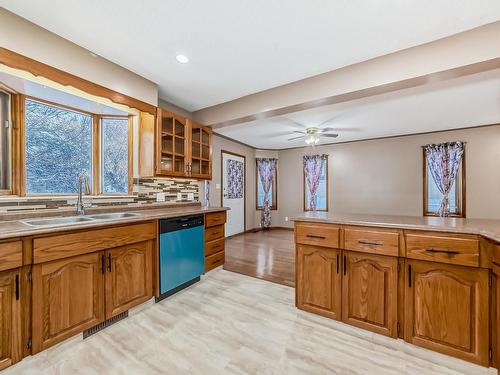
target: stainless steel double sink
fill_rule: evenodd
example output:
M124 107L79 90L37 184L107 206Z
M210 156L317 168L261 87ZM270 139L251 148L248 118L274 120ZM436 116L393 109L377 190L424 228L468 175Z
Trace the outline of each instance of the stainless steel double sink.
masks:
M55 226L76 224L88 222L96 222L110 220L115 220L124 218L128 218L140 216L140 213L134 213L122 212L120 213L109 213L99 214L84 216L78 216L60 217L54 218L38 219L22 220L23 223L31 226L40 227Z

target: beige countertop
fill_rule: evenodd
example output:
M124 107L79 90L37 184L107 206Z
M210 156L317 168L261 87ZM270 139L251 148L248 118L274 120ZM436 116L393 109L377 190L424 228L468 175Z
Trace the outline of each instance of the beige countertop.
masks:
M9 220L9 215L3 215L0 221L0 239L5 239L19 237L61 232L70 230L93 229L110 225L124 224L140 222L158 219L178 217L196 214L202 214L212 212L227 211L226 207L214 207L204 208L199 205L189 205L170 206L153 205L147 208L143 207L124 207L114 208L107 210L94 210L87 215L99 213L112 212L126 212L137 213L138 216L109 220L98 220L74 224L70 224L51 226L33 226L25 223L26 220L33 219L54 218L55 215L44 215L39 213L28 216L25 213L23 218L18 218L12 214L13 219ZM72 216L66 214L58 216ZM74 209L71 211L74 216Z
M500 242L500 220L484 219L450 218L415 216L380 215L360 214L337 214L321 212L308 212L292 217L291 221L300 221L340 224L382 227L407 229L422 230L431 230L456 233L460 233L481 235L489 239Z

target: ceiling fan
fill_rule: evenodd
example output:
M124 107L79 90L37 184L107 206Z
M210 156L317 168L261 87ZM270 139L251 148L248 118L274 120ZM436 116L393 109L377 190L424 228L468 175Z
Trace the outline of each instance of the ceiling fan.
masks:
M293 131L293 133L297 133L302 135L295 137L287 139L290 141L295 140L303 138L305 139L305 143L309 145L315 145L319 143L320 139L324 137L330 138L334 138L338 137L338 133L328 133L336 129L328 127L321 129L317 127L309 127L302 131Z

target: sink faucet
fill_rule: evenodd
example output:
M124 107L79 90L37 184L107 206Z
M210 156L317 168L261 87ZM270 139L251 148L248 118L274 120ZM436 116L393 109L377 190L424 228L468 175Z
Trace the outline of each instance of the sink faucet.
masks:
M85 170L79 175L78 180L78 197L76 207L76 214L79 215L84 215L85 213L85 207L89 207L84 204L82 197L82 194L88 195L90 194L89 179L87 174Z

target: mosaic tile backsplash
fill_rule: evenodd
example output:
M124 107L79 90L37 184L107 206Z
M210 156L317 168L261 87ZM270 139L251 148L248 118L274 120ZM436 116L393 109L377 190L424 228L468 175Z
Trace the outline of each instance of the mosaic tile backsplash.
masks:
M164 178L135 178L133 188L133 195L124 197L102 196L95 198L84 197L85 202L91 202L93 207L111 206L135 204L147 204L156 203L156 193L165 193L165 201L168 202L188 201L192 192L192 202L199 202L199 182L195 180ZM62 197L53 198L43 197L28 197L20 198L6 197L0 199L0 212L13 212L35 210L54 209L66 207L72 207L76 205L76 197L70 197L66 198ZM178 200L177 193L181 193L182 199Z

